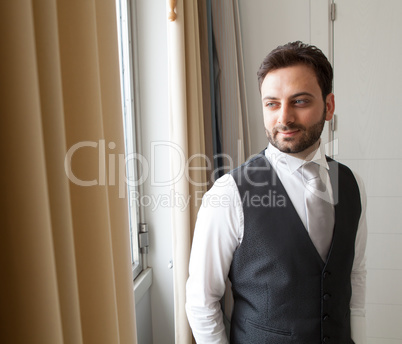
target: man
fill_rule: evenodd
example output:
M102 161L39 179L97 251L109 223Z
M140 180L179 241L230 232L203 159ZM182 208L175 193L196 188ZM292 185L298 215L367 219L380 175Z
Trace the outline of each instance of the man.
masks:
M187 315L197 343L227 343L220 302L225 290L225 283L228 277L232 284L234 304L231 320L230 343L266 344L365 343L365 251L367 232L365 217L365 196L362 185L348 168L326 157L320 137L325 122L332 119L335 107L332 85L333 74L331 65L319 49L299 42L294 42L276 48L264 60L258 72L265 129L270 144L265 150L238 168L218 180L204 198L197 220L190 262L190 274L187 284ZM214 204L207 204L212 194L215 200ZM222 199L218 207L216 198Z

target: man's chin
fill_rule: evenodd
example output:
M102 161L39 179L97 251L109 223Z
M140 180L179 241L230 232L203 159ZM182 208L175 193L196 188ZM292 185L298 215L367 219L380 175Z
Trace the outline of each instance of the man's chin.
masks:
M304 144L304 145L293 142L283 142L279 143L275 141L274 143L270 143L277 148L280 151L287 154L297 154L302 153L309 149L312 145L308 145Z
M280 146L278 147L277 145L278 150L284 153L291 154L295 154L300 152L301 151L293 148L294 147L288 146Z
M284 153L299 153L300 151L297 146L293 140L287 140L279 142L275 140L269 140L271 144L275 147L280 151Z

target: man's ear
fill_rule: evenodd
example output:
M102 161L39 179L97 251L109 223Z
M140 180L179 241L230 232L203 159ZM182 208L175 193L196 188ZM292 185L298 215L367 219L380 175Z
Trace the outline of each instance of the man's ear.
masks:
M330 121L333 117L335 109L335 97L333 93L331 93L327 95L326 100L325 107L326 105L326 118L325 116L326 121Z

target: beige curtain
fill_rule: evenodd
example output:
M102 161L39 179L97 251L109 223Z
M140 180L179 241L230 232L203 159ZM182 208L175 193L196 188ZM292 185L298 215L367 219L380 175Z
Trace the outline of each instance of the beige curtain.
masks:
M203 108L204 126L205 150L206 155L211 162L212 166L214 166L214 153L213 142L214 140L213 136L212 120L213 122L211 107L212 106L211 93L210 67L209 58L208 18L207 9L207 0L198 0L198 12L199 28L200 48L201 70ZM211 176L214 168L206 174L209 182L207 188L209 189L213 184Z
M176 21L168 21L169 90L170 139L173 145L177 146L183 155L171 154L171 170L172 176L180 176L180 168L184 166L184 172L172 187L174 192L190 200L189 207L184 211L178 207L172 209L174 276L175 335L175 344L191 344L192 338L185 311L185 286L188 275L188 267L192 234L202 195L206 189L207 174L205 168L207 164L205 157L204 126L202 96L201 71L198 14L197 0L178 0L176 10L177 16ZM167 0L168 12L170 11L169 2Z
M242 163L251 156L249 126L248 121L247 98L245 84L244 68L238 0L215 1L211 0L212 21L213 31L215 42L217 57L219 64L219 93L220 113L215 114L218 118L222 154L229 155L230 159L224 158L223 165L227 166L231 169L236 167ZM229 168L225 168L226 173Z
M126 198L119 198L118 185L108 186L109 175L105 169L105 154L124 154L118 63L117 32L114 0L9 0L0 2L1 61L0 66L1 99L0 132L1 171L0 188L2 202L0 222L1 229L0 240L1 282L0 287L1 343L75 343L136 343L136 335ZM93 181L94 186L81 186L68 180L66 173L69 169L69 159L65 160L66 153L72 146L83 142L92 144L75 151L71 163L71 173L81 181Z

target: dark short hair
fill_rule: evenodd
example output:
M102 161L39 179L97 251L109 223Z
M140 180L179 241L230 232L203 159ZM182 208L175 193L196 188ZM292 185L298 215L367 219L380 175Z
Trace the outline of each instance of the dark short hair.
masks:
M260 91L264 79L268 73L275 70L300 64L308 66L314 70L317 80L322 92L323 99L325 100L327 95L332 92L333 72L332 67L327 58L320 49L315 46L306 44L299 41L291 42L281 46L279 46L268 54L263 61L257 73Z

